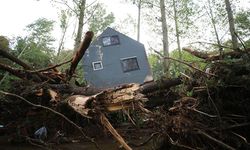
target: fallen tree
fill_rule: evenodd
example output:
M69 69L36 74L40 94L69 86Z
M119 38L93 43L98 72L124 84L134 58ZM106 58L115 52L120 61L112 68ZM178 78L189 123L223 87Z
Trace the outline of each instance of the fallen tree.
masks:
M168 89L171 87L178 85L182 83L179 78L175 79L163 80L160 84L152 81L141 85L135 84L126 84L118 87L107 89L100 89L92 87L79 87L75 85L69 84L69 82L74 75L76 67L90 44L93 37L93 32L87 32L83 41L79 49L71 60L42 69L34 70L27 64L3 50L0 50L0 55L9 59L23 67L23 69L17 69L5 64L0 64L0 69L9 73L23 80L16 86L21 86L15 89L18 95L1 91L2 94L13 96L24 101L32 106L45 109L57 114L72 124L78 129L82 131L76 124L62 114L56 111L63 108L57 108L63 106L70 107L75 112L86 118L88 118L96 120L106 128L113 136L125 149L130 150L131 148L114 128L107 118L105 114L125 109L135 109L144 111L148 111L143 107L143 103L148 100L144 95L161 89ZM70 67L63 73L59 72L56 68L67 63L71 63ZM94 142L89 138L82 132L82 135L92 142ZM28 110L32 108L27 108Z
M12 126L15 133L24 133L28 140L31 135L22 130L36 127L25 127L34 125L25 124L21 118L33 117L42 118L42 122L45 120L56 122L56 126L63 121L54 116L50 116L47 111L65 120L70 124L86 139L95 144L97 148L100 148L92 138L88 137L83 130L81 122L72 116L81 115L80 119L85 118L93 120L107 130L122 147L128 150L132 149L132 145L138 145L130 142L113 126L109 114L121 111L127 115L128 119L133 125L137 121L130 116L129 110L136 111L135 114L142 118L139 120L151 130L151 136L139 145L143 145L151 140L162 141L161 145L161 149L171 149L172 147L182 149L244 149L249 148L249 109L250 86L249 55L248 51L237 51L237 54L231 53L225 53L224 56L229 56L235 58L229 61L220 59L217 55L210 55L195 51L189 50L190 53L209 62L214 61L210 64L211 72L207 72L193 66L186 62L172 58L161 56L162 59L169 59L186 65L195 71L187 75L189 78L164 79L157 82L150 82L139 85L137 84L127 84L108 89L100 89L92 87L80 87L68 83L74 75L76 67L89 45L94 33L88 32L79 50L71 60L39 70L33 70L28 68L20 69L13 68L5 64L0 65L0 69L8 72L22 79L13 89L14 94L3 91L0 92L5 95L4 100L0 101L1 117L2 122L11 129L9 124L10 120L15 120ZM144 107L145 101L148 101L152 93L161 91L164 93L162 99L165 101L169 100L165 95L170 91L169 88L182 84L182 89L190 95L188 96L181 92L182 96L178 95L172 105L158 105L149 110ZM59 72L56 68L67 63L71 63L70 69L63 73ZM9 57L9 54L3 54ZM23 123L24 127L19 125Z

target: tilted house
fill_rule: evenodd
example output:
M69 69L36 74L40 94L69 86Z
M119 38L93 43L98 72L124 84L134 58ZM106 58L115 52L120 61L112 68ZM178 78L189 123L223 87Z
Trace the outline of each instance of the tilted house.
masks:
M147 58L145 50L144 45L117 31L111 28L107 28L97 39L93 41L83 57L84 76L89 85L100 88L105 88L117 86L122 84L131 83L141 83L153 80L150 67Z

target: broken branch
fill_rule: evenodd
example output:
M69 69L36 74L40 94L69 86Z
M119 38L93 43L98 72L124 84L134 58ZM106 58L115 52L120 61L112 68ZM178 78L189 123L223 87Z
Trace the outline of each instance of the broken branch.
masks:
M58 64L57 64L46 68L37 70L29 71L31 73L42 72L47 71L53 69L57 67L59 67L72 61L72 59L69 60Z
M0 49L0 55L1 55L5 57L18 64L24 68L25 69L30 69L31 71L32 67L22 61L16 57L12 55L4 50Z
M204 59L207 61L211 61L220 60L220 54L213 55L198 51L190 49L191 48L183 48L183 50L199 58ZM227 52L222 55L222 57L229 56L233 58L236 58L242 56L242 52L243 53L245 52L240 51L229 51L231 52ZM245 51L246 52L244 53L249 53L250 49L246 49Z
M206 133L200 130L197 131L197 132L202 135L215 142L227 149L232 150L236 150L236 149L230 146L219 140L214 138Z
M100 114L100 121L110 132L115 138L124 148L124 149L128 150L132 150L132 149L124 140L119 134L113 127L109 121L104 114Z
M80 47L77 51L72 61L71 60L71 65L69 70L68 73L68 81L69 81L74 73L77 66L79 62L82 58L90 44L94 35L95 34L91 31L88 31L85 35L85 37Z
M162 54L156 51L153 51L156 53L161 57L165 59L168 59L173 60L186 65L189 67L194 69L206 75L214 76L217 77L215 74L207 73L198 68L195 67L185 62L174 58L168 57L163 56Z

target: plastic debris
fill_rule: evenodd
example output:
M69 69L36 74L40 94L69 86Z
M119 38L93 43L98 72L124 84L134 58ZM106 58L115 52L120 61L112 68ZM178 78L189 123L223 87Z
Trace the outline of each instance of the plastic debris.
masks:
M36 131L35 130L34 136L35 134L35 138L42 140L46 139L47 137L47 130L45 126L43 126L40 128Z

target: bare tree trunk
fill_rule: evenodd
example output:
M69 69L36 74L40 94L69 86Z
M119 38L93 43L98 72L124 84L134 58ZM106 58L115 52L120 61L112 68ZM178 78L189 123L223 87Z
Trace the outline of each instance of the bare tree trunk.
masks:
M179 55L179 60L182 60L182 55L180 43L180 36L179 32L178 19L177 15L176 2L177 1L173 0L174 13L175 27L176 33L177 43ZM180 70L180 65L179 68Z
M137 40L139 43L140 39L140 24L141 10L141 0L139 0L138 7L138 17L137 30Z
M81 4L80 2L79 7L78 22L78 26L77 35L75 39L75 43L74 48L75 51L79 48L81 41L83 28L84 22L83 23L84 19L84 15L85 11L86 0L81 0Z
M230 30L232 41L233 49L236 50L238 49L238 42L237 37L235 33L236 33L235 30L234 22L233 13L231 8L231 4L230 4L229 0L225 0L227 14L228 16L228 18Z
M67 27L65 28L64 28L61 39L60 40L60 41L57 53L57 57L60 55L61 51L62 47L63 48L65 36L66 34Z
M169 57L169 50L168 35L168 31L166 19L165 5L165 1L164 0L160 0L160 4L161 14L162 23L163 39L163 52L165 57ZM168 74L169 66L169 62L166 58L164 61L164 72L167 76Z
M217 43L219 47L220 56L222 57L223 53L222 55L223 47L222 49L221 44L218 33L216 26L216 23L214 18L212 9L210 0L208 0L209 9L209 13L212 24L215 34L217 42Z

